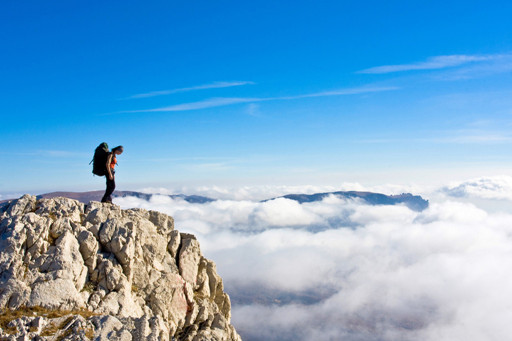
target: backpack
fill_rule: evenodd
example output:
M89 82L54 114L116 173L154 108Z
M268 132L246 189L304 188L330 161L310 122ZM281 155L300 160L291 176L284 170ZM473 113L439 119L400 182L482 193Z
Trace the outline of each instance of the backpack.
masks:
M95 149L94 156L90 163L89 164L93 163L93 168L92 172L94 175L103 176L107 174L107 168L106 164L107 162L108 156L110 152L107 142L103 142Z

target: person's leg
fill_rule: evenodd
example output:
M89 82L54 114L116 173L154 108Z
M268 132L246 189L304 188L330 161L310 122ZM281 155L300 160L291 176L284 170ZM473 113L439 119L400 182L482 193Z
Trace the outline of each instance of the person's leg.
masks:
M109 180L110 182L110 189L107 201L111 203L112 203L112 196L111 196L114 191L116 186L115 183L115 178L111 180Z
M114 192L115 188L115 180L110 180L107 175L106 184L106 190L101 202L112 202L112 199L111 194Z
M106 202L109 195L109 183L108 174L106 177L106 189L104 195L101 200L101 202Z

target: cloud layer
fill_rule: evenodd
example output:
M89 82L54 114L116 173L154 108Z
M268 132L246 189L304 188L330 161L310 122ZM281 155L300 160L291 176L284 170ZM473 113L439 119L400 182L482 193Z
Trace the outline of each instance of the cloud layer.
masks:
M450 196L461 198L476 198L502 200L512 200L512 177L508 176L495 176L491 177L483 177L452 184L444 188L443 191Z
M300 204L286 199L279 199L262 203L250 200L220 200L206 204L193 204L156 195L148 201L135 198L119 198L115 201L123 207L141 207L161 210L175 216L177 229L197 234L204 254L215 261L233 301L233 322L245 340L506 340L512 331L509 323L512 313L509 304L512 297L512 237L512 210L491 213L471 203L459 201L457 197L431 202L430 208L418 214L402 206L369 206L357 201L346 201L330 196L320 202ZM484 181L469 181L462 184L478 193L487 193L489 185Z

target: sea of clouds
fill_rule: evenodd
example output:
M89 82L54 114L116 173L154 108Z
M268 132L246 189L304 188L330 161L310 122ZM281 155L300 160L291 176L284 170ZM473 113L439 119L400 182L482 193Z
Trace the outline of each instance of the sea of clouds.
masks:
M174 216L177 230L197 234L204 255L215 261L233 302L232 321L245 341L264 340L507 340L512 334L512 194L512 177L496 176L450 184L423 195L430 200L430 207L422 212L415 212L404 206L370 206L358 200L344 200L331 196L317 202L300 204L294 201L281 198L264 202L258 200L289 193L309 193L345 189L308 186L304 188L266 187L232 189L206 188L191 190L189 194L207 194L220 200L204 204L194 204L160 195L153 195L149 201L132 197L116 198L115 202L124 208L140 207L162 211ZM398 194L389 189L402 190L399 186L387 186L386 194Z

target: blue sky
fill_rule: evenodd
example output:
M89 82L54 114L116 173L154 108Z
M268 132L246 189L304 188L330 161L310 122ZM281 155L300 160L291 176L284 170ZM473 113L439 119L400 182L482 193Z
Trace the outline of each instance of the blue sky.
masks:
M0 193L41 192L56 190L89 190L103 188L103 179L92 177L89 163L95 146L104 140L112 146L123 144L126 151L119 159L118 189L134 189L153 186L240 184L335 184L350 181L366 183L397 182L430 182L462 176L475 176L507 173L511 168L510 153L512 142L512 24L510 20L512 2L442 1L320 1L200 1L188 2L166 1L55 1L50 4L38 1L4 1L0 15L1 50L0 59L1 137Z

